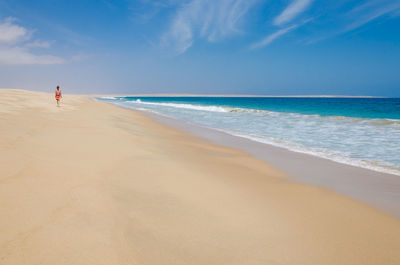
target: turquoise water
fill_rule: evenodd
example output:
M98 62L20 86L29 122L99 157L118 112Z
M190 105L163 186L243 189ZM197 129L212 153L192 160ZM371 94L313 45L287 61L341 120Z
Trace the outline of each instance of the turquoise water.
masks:
M230 97L104 97L100 99L121 106L153 112L229 133L256 141L282 147L293 151L306 153L344 163L383 172L400 175L400 98L270 98Z
M215 106L219 106L235 108L242 108L273 111L280 112L289 112L304 114L316 114L324 116L341 116L365 118L375 118L400 119L400 98L282 98L274 98L270 97L266 98L234 97L169 97L148 97L144 99L137 97L119 98L129 101L134 101L138 99L149 102L180 103L198 105Z

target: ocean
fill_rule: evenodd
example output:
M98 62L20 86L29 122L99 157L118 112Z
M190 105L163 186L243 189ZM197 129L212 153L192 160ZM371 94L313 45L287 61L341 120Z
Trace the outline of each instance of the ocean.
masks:
M101 100L129 108L148 111L228 133L233 135L250 139L255 141L280 147L293 151L309 154L342 163L400 176L400 98L304 98L282 97L102 97Z

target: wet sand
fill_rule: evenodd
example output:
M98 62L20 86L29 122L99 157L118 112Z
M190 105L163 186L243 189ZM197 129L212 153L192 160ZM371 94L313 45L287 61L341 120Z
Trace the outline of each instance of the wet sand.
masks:
M162 123L186 132L192 135L206 139L216 144L245 151L255 157L263 160L291 176L291 180L300 182L306 184L310 184L328 188L332 190L353 198L367 203L399 218L400 218L400 176L389 174L344 164L321 158L307 154L295 152L282 148L250 140L242 137L234 136L224 132L207 128L179 120L146 112L141 112L151 117Z

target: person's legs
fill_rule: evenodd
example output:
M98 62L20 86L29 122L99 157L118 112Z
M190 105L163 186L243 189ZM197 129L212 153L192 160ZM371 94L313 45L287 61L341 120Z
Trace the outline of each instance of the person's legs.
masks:
M57 105L59 108L59 99L55 100L57 101Z

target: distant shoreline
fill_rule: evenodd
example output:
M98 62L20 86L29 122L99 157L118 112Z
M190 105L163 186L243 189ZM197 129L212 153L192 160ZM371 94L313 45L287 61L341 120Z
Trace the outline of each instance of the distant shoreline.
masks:
M376 96L359 96L337 95L247 95L227 94L107 94L103 95L95 95L99 97L103 96L124 97L244 97L265 98L386 98L388 97Z

